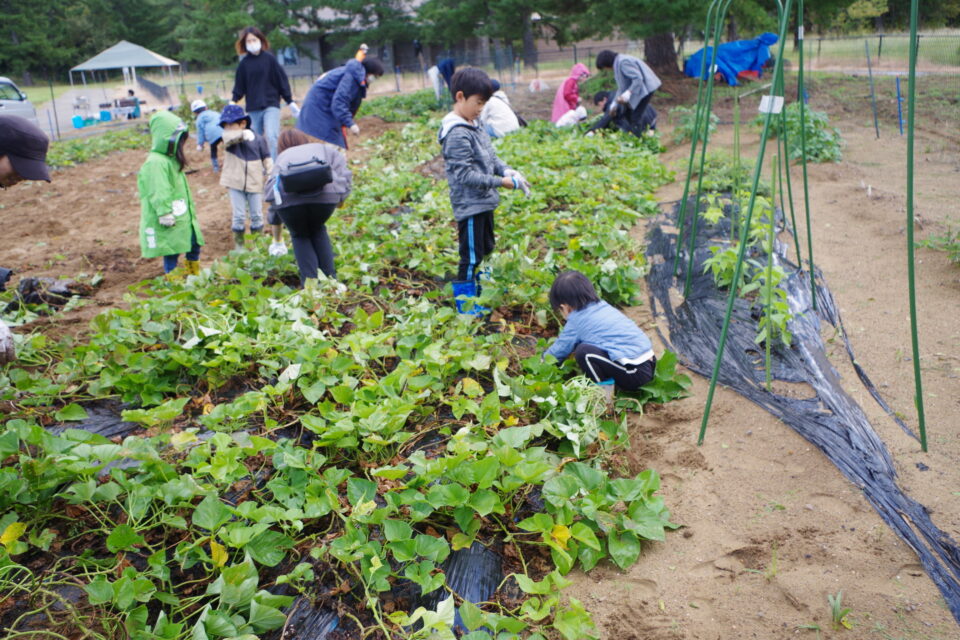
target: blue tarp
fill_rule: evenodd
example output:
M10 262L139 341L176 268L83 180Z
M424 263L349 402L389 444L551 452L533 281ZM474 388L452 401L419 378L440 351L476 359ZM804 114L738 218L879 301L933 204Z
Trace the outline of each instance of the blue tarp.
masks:
M762 68L764 64L770 57L769 47L778 41L778 35L767 32L751 40L743 40L726 43L718 46L716 65L716 72L721 73L728 84L732 86L738 85L737 77L738 73L748 70L755 71L762 75ZM701 49L689 57L684 65L684 73L691 77L696 77L700 74L704 49ZM712 56L712 47L706 47L708 65Z

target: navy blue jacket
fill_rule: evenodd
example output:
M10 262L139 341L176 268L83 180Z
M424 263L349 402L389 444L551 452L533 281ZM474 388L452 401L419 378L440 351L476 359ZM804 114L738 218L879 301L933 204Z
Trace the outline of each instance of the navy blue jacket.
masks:
M259 55L248 54L241 60L237 68L232 96L233 101L237 102L244 97L247 112L264 110L269 107L279 107L281 98L289 104L293 100L287 75L273 54L268 51L261 51Z
M366 72L361 62L354 59L320 77L310 89L303 103L296 127L302 131L320 140L346 148L342 127L350 128L354 123L353 117L366 95Z

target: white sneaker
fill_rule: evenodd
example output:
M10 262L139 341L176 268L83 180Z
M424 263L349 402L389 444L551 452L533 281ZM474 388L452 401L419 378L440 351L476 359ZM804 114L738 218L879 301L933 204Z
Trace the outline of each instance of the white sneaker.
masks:
M287 247L283 241L278 242L274 242L269 246L268 253L269 255L274 257L286 255L288 251Z

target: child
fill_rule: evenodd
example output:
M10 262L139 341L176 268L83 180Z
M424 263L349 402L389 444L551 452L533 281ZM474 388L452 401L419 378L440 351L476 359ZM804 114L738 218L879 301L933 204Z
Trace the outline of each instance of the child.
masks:
M201 98L192 102L191 109L196 115L197 141L197 150L202 151L205 141L210 143L210 154L213 171L215 173L219 172L220 168L218 160L218 148L222 141L223 130L219 123L221 113L209 110L205 102Z
M227 105L220 118L223 134L222 138L226 152L220 182L221 186L227 187L233 211L232 224L236 249L243 249L247 210L250 217L250 233L262 232L264 224L262 205L265 177L272 171L273 163L265 138L254 133L250 128L250 118L239 105ZM286 253L286 248L275 229L274 241L269 250L270 255L282 255Z
M576 110L580 106L581 100L579 93L579 84L590 75L589 69L582 63L576 63L571 69L569 76L558 88L555 97L552 110L551 120L555 125L567 113L572 110Z
M586 119L587 115L586 109L582 105L567 112L556 121L555 125L560 128L573 126Z
M566 359L572 352L581 370L593 381L605 386L608 399L612 401L614 385L625 391L635 391L654 378L656 361L651 342L641 329L621 312L599 298L590 280L578 271L565 271L557 276L549 293L550 303L554 310L562 315L566 322L556 341L545 351L544 356L552 355L559 361Z
M336 208L344 202L351 189L352 174L348 167L345 155L336 145L316 141L300 130L290 128L279 135L277 162L268 182L266 199L270 204L270 212L278 215L290 232L294 255L299 268L301 287L308 278L318 278L318 269L328 278L335 278L334 254L325 224ZM292 167L300 168L296 181L278 176Z
M179 253L186 253L186 273L195 275L199 273L199 258L200 246L204 244L186 177L183 171L186 164L183 147L188 137L187 127L180 118L171 112L161 111L151 117L149 124L152 140L151 150L139 172L137 181L141 204L140 240L143 258L163 257L164 272L168 274L177 267Z
M450 85L454 102L453 111L445 116L439 133L454 216L458 226L460 260L457 279L453 286L458 312L473 315L485 311L475 305L468 311L460 297L474 298L478 292L477 281L479 263L494 249L493 214L499 202L498 187L521 189L528 194L530 186L520 173L510 168L497 157L489 136L478 120L484 105L493 93L492 85L486 73L477 68L464 68L454 73Z

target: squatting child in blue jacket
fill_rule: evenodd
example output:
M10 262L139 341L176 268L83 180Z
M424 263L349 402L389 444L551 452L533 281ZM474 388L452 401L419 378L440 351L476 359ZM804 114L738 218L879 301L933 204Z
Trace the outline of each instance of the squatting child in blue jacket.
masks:
M210 143L210 155L214 174L220 171L220 167L218 160L218 148L222 142L223 129L220 125L221 112L209 110L204 100L198 99L191 102L191 109L196 115L197 141L197 150L202 151L204 143Z
M561 362L572 353L584 374L595 382L604 386L610 400L615 386L627 391L635 391L652 380L655 374L656 360L651 341L635 323L618 310L599 298L590 280L579 271L565 271L557 276L549 293L550 304L566 321L559 336L543 355L551 355Z

